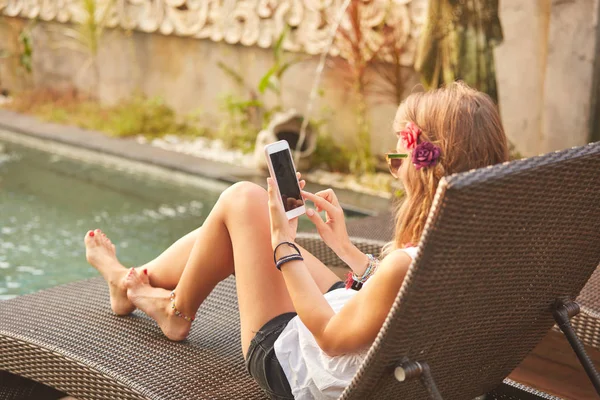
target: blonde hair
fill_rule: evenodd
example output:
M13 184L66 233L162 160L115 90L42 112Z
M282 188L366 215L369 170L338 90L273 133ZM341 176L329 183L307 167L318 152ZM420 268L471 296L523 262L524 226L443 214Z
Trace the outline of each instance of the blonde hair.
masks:
M409 121L415 123L422 131L419 141L430 141L441 149L441 157L435 166L416 169L408 158L404 163L404 183L406 194L396 213L395 239L384 247L384 254L408 244L416 245L422 235L438 184L443 176L508 161L508 150L507 141L497 108L488 95L470 88L462 82L456 82L439 89L427 92L411 94L399 107L394 122L394 130L399 133Z

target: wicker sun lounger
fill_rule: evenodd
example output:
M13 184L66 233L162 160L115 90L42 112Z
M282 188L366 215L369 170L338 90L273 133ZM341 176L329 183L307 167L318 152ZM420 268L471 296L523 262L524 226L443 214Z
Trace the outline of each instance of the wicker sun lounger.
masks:
M580 340L586 345L593 347L600 350L600 265L590 278L576 299L581 309L580 313L571 319L571 323ZM352 220L348 222L347 227L350 234L355 236L354 241L367 243L372 247L379 245L379 247L391 240L393 236L393 230L389 228L392 226L393 217L392 213L383 213L378 216ZM331 258L331 265L343 265L343 262L335 257L327 247L322 243L315 243L319 248L315 249L317 251L326 252L327 256ZM559 330L558 325L553 328ZM320 247L325 247L322 251Z
M472 399L495 389L553 326L557 300L575 299L600 261L600 143L446 177L440 184L417 255L388 317L359 371L341 399L424 399L429 398ZM132 317L116 317L110 313L107 289L100 278L65 285L0 303L0 369L41 382L81 399L237 399L264 398L244 368L240 350L234 278L222 282L201 307L189 339L182 343L167 342L154 322L137 310ZM548 396L520 391L518 385L510 386L519 393L495 392L487 398L508 399ZM316 241L307 234L299 241L313 251ZM317 253L326 260L328 253Z

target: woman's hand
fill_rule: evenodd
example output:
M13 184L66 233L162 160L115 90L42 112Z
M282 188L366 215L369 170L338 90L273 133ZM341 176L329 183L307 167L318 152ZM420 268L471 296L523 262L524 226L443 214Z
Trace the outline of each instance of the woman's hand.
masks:
M306 212L307 216L315 225L319 234L325 243L338 255L347 247L350 242L346 229L344 212L335 194L332 189L327 189L313 194L306 191L302 191L303 197L315 203L316 211L307 207ZM323 220L318 212L325 211L326 215L326 221Z
M288 220L286 215L276 182L273 178L269 177L267 180L268 188L269 208L271 227L271 239L273 248L274 248L283 241L294 242L298 224L298 217ZM305 180L299 180L301 190L305 185ZM297 173L298 180L301 177L300 173Z
M328 247L332 249L356 274L362 275L369 263L368 257L364 254L355 246L351 242L347 232L343 210L335 194L332 189L327 189L313 194L309 192L302 191L304 198L314 202L317 211L307 208L306 213L308 217L315 225L319 234ZM321 216L317 213L323 210L326 212L326 221L323 221Z

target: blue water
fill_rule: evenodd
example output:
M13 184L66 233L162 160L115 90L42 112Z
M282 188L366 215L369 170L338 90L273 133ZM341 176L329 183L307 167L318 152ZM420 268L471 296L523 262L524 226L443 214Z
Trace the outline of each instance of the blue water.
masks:
M179 237L201 225L219 196L218 191L162 181L140 175L67 158L5 142L0 142L0 180L0 299L5 299L64 283L99 275L96 271L85 262L83 237L88 229L102 228L116 245L118 258L127 266L139 265L156 256Z

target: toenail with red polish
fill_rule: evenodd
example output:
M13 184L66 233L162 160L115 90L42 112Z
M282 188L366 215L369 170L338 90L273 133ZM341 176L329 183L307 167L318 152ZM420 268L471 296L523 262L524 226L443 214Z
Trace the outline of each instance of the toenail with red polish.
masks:
M89 233L89 236L92 237L94 236L94 232L93 231Z
M148 275L148 273L147 269L144 269L144 274Z

